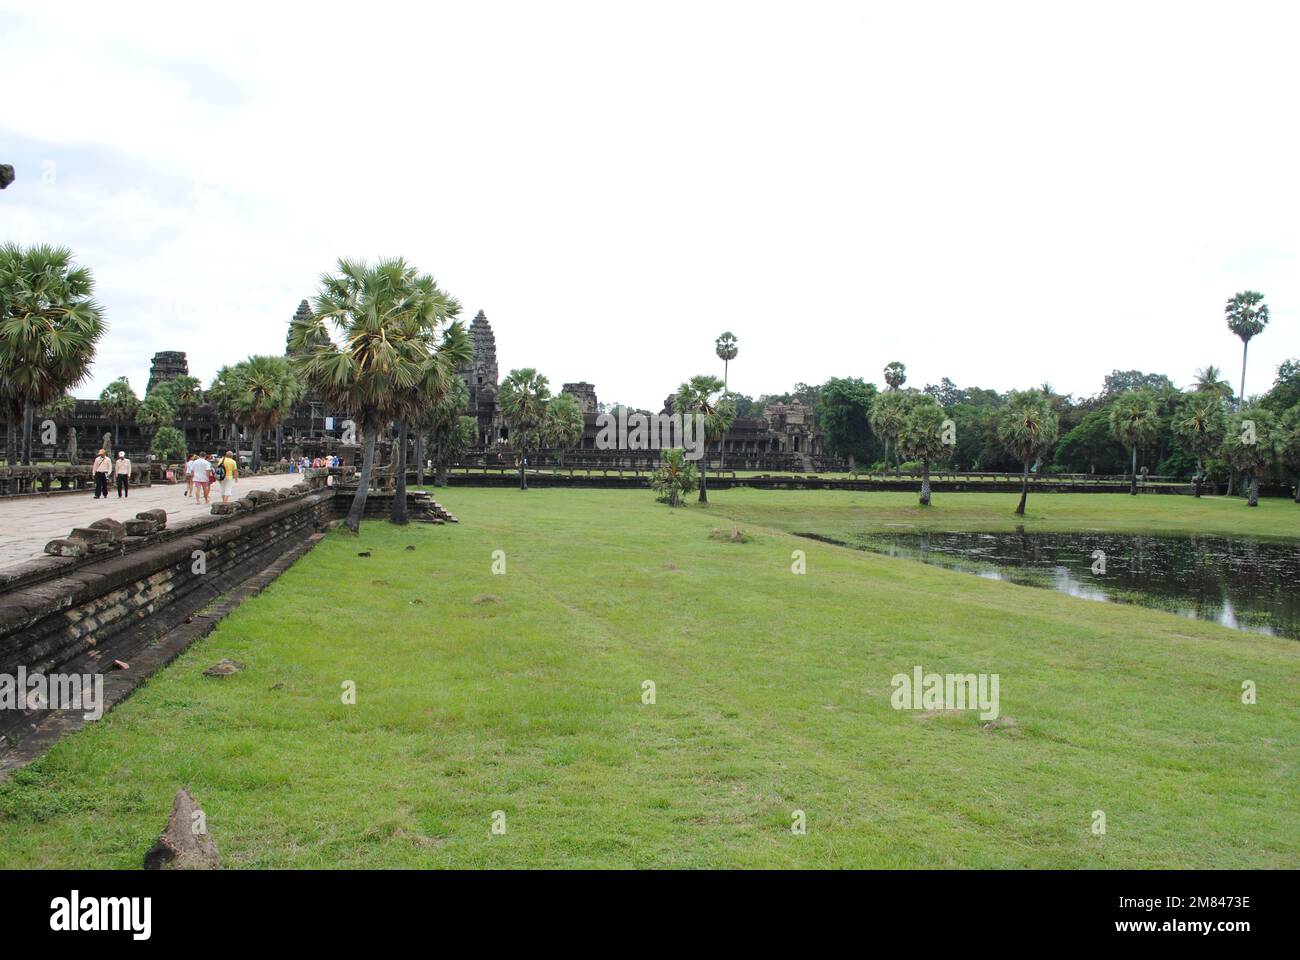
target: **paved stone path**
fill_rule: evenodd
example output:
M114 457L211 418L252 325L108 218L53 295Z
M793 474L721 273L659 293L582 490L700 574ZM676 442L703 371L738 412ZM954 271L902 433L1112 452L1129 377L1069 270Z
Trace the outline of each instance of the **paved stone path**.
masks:
M209 515L208 506L196 506L193 499L184 495L184 484L155 484L148 487L133 488L127 498L120 498L111 490L108 500L95 500L92 491L13 498L0 497L0 568L44 556L44 546L50 540L67 536L73 527L84 527L105 516L121 521L133 518L137 512L160 507L167 511L169 529L191 518ZM302 479L302 475L294 473L241 478L236 484L233 499L255 489L270 489L294 484ZM213 501L219 501L219 495L214 492Z

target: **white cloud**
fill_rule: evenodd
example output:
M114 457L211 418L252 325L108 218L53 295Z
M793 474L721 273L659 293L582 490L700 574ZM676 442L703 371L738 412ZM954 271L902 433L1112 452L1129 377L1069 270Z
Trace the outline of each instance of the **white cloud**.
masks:
M228 4L222 7L3 4L0 69L7 96L0 141L20 177L0 198L0 235L69 243L94 271L113 326L94 373L94 390L124 371L142 388L153 351L183 348L200 376L253 352L280 351L287 317L338 255L405 254L494 322L502 366L537 366L555 382L590 379L603 399L655 406L683 377L717 367L711 341L725 328L742 339L731 385L753 395L840 374L878 378L887 360L903 359L917 385L942 378L1004 389L1049 380L1059 389L1091 394L1112 367L1165 371L1181 383L1209 361L1236 372L1241 348L1222 323L1222 301L1242 287L1266 292L1274 324L1251 345L1249 390L1265 390L1279 361L1300 351L1296 338L1298 153L1292 100L1300 75L1290 43L1299 19L1287 4L766 4L762 3L351 5ZM55 183L39 182L43 161L55 162Z

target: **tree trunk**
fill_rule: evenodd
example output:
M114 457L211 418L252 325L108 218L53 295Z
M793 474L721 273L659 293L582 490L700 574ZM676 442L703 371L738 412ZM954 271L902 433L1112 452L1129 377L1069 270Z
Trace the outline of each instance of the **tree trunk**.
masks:
M398 449L396 458L396 483L393 501L389 519L391 523L402 525L409 523L406 498L407 431L407 420L403 419L398 421Z
M114 448L120 450L120 425L118 420L114 420Z
M1260 482L1258 474L1250 476L1249 484L1248 505L1255 508L1258 504Z
M1294 502L1300 505L1300 477L1298 477L1295 487L1295 491Z
M1137 472L1137 448L1135 443L1132 449L1132 466L1130 490L1130 495L1137 496L1137 486L1136 482Z
M1020 501L1015 511L1016 515L1024 516L1028 489L1028 478L1030 465L1030 461L1025 461L1022 477L1022 485Z
M445 438L439 433L435 453L435 470L434 485L437 487L445 487L447 484L447 461L448 459L445 455Z
M283 458L283 424L277 423L275 429L275 458L277 462Z
M417 428L415 438L414 451L416 463L417 485L423 487L425 484L425 472L423 450L423 432Z
M923 506L929 506L931 502L930 473L930 464L928 459L923 459L922 462L923 475L920 496L920 504Z
M706 440L699 479L699 490L698 503L707 503L707 442Z
M377 436L377 430L366 431L361 475L359 479L358 488L346 519L346 527L354 534L358 532L365 507L373 468Z
M1246 395L1245 392L1248 339L1243 340L1243 357L1242 366L1241 389L1238 400L1238 408L1245 404Z
M1197 461L1197 473L1194 485L1194 498L1200 498L1201 494L1201 482L1203 474L1203 461L1202 457L1198 456Z
M527 449L526 444L521 442L519 462L520 490L528 490L526 475L526 469Z
M253 446L251 464L251 472L255 474L260 470L261 464L261 440L262 432L260 428L253 431Z
M17 465L18 459L18 421L12 416L7 417L6 444L6 459L9 466L13 466Z
M25 402L23 408L23 417L22 428L23 432L22 443L22 460L25 465L32 465L32 435L34 411L31 402Z

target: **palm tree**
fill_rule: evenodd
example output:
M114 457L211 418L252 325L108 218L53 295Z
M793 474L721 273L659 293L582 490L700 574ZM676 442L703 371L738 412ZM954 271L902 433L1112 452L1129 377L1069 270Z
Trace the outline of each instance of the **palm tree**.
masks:
M1296 473L1300 473L1300 405L1291 407L1283 416L1281 426L1283 433L1282 441L1281 458L1284 465ZM1300 477L1295 484L1294 501L1300 505Z
M420 462L418 471L419 479L423 483L423 463L422 442L426 434L431 438L435 474L433 480L434 486L445 486L447 465L451 456L461 451L453 449L453 442L469 400L468 389L458 376L440 400L432 402L421 410L415 424L417 435L417 458Z
M238 419L240 415L236 367L222 366L217 372L205 395L206 399L223 425L229 424L232 428L232 444L239 429Z
M906 381L906 368L903 363L896 361L892 361L886 365L883 372L885 381L890 391L898 391Z
M1148 390L1133 390L1120 395L1111 404L1108 420L1112 435L1121 443L1132 450L1132 465L1130 494L1137 496L1137 460L1139 447L1149 446L1157 436L1159 429L1159 412L1155 396Z
M921 506L929 506L931 502L930 475L930 462L944 460L950 455L952 447L944 443L945 423L946 419L943 409L930 394L920 394L915 398L899 432L897 444L905 457L921 461L923 473L919 502Z
M399 525L408 523L406 488L408 433L410 425L418 423L424 410L437 405L464 385L457 371L472 362L474 353L472 340L460 321L448 322L460 309L459 302L448 296L426 275L417 280L417 292L423 303L412 316L429 338L429 355L413 390L400 393L396 399L395 411L398 421L397 481L389 521ZM416 425L416 457L421 457L420 430ZM440 342L433 339L441 323L447 323Z
M170 425L176 418L175 410L165 393L156 389L149 393L140 405L135 417L136 422L144 434L147 440L151 440L162 427Z
M335 274L323 274L311 315L299 314L292 321L288 341L296 366L309 386L318 391L325 403L348 411L366 436L361 475L345 524L351 532L358 532L373 473L377 435L392 418L402 394L415 388L425 372L432 337L429 328L420 320L428 316L423 294L416 289L417 273L401 258L384 259L375 264L341 258Z
M1059 420L1048 398L1040 391L1031 389L1026 391L1013 391L998 416L997 436L1004 449L1023 464L1021 497L1015 513L1023 517L1027 501L1028 479L1031 464L1055 444L1059 431Z
M1205 459L1222 445L1226 423L1222 399L1217 392L1204 391L1189 394L1174 416L1173 425L1174 433L1183 447L1197 457L1197 472L1194 484L1194 497L1200 498Z
M1229 420L1222 450L1230 464L1249 479L1248 506L1255 507L1258 503L1260 477L1275 463L1283 458L1286 441L1286 432L1269 409L1258 406L1247 406L1236 412Z
M549 448L558 451L559 463L563 467L563 451L576 445L582 439L585 423L581 408L569 393L560 393L547 406L541 434L544 441Z
M886 469L889 463L891 442L894 447L894 456L896 469L900 463L897 447L897 440L913 400L914 394L893 389L872 398L868 413L868 422L873 432L884 440Z
M533 368L519 368L511 371L502 382L498 392L498 405L502 415L511 428L511 443L519 449L520 490L527 490L526 469L527 454L530 443L534 442L544 420L547 403L550 397L548 379Z
M41 244L27 249L11 243L0 246L0 401L9 417L9 463L15 463L16 421L21 421L25 457L29 462L33 412L84 380L105 327L101 309L92 296L94 281L90 269L73 265L71 250Z
M445 395L453 382L459 382L458 369L473 361L473 343L462 324L452 321L461 309L460 302L442 290L432 276L412 274L410 297L408 304L409 317L415 335L423 338L427 355L419 371L418 379L411 389L397 391L394 396L393 413L397 420L396 486L389 521L400 525L408 523L406 488L409 425L419 418L422 409ZM442 340L437 339L441 329Z
M732 332L728 331L720 335L715 342L715 351L717 356L724 361L723 395L729 394L728 385L729 361L738 355L738 340ZM725 469L725 435L720 442L720 468Z
M1282 415L1282 422L1279 426L1282 432L1282 465L1293 472L1300 473L1300 406L1295 406ZM1300 477L1296 478L1295 502L1300 504Z
M140 407L140 400L134 392L126 377L120 377L111 383L101 392L100 399L102 412L112 420L114 427L114 447L120 449L120 422L133 419Z
M1242 340L1243 346L1241 389L1239 396L1239 402L1244 404L1246 397L1245 376L1248 344L1251 339L1263 331L1269 322L1269 308L1263 301L1263 294L1250 290L1240 292L1228 300L1225 306L1225 314L1230 330Z
M474 351L472 339L461 321L454 321L445 327L440 345L420 385L416 406L410 424L415 434L414 453L417 464L417 483L424 484L424 442L426 434L433 433L438 446L439 470L442 482L435 475L435 485L445 485L445 463L441 460L442 445L468 405L468 389L457 371L472 362Z
M674 411L682 416L685 431L685 417L699 415L703 417L705 454L704 460L699 469L699 503L707 503L707 452L709 440L720 440L734 419L734 405L724 396L716 397L724 388L723 382L710 375L697 375L680 385L672 400Z
M659 495L657 499L671 506L678 506L684 497L695 484L695 469L692 463L685 459L685 451L679 448L662 449L660 463L653 473L649 482L652 489Z
M1211 393L1223 399L1230 399L1232 395L1232 389L1228 381L1222 378L1222 370L1212 364L1196 371L1194 389L1197 393Z
M240 422L254 433L251 469L256 472L262 467L262 441L266 431L275 429L302 397L302 387L289 359L279 355L255 355L236 365L233 371L232 382L236 388L234 404Z
M180 429L183 437L187 434L187 426L188 416L204 401L201 381L197 378L189 375L180 375L157 385L154 391L162 391L172 405L181 424Z

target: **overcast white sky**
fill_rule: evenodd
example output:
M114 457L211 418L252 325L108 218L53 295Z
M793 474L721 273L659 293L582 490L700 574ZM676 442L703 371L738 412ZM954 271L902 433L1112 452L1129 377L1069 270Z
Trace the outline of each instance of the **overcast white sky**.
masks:
M942 378L1004 390L1049 380L1059 391L1093 394L1112 367L1164 372L1185 385L1198 367L1215 362L1237 384L1241 346L1222 322L1223 301L1245 287L1266 293L1273 323L1251 346L1247 392L1266 390L1281 359L1299 354L1300 142L1300 15L1297 3L873 3L572 2L108 4L0 2L0 161L16 165L18 180L0 195L0 239L68 244L94 272L110 326L84 397L124 373L142 393L154 351L182 349L201 378L254 352L282 352L287 320L338 256L405 255L461 299L467 319L483 308L496 331L501 370L535 365L555 383L589 379L602 399L654 408L686 376L721 370L712 342L726 328L741 340L730 386L752 396L844 374L880 381L885 362L903 360L916 386Z

